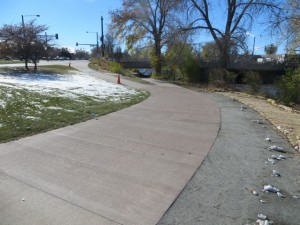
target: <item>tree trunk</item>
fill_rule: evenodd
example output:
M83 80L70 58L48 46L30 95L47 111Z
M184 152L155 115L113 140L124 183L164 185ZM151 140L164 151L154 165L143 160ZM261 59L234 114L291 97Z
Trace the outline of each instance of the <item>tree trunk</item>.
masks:
M221 61L220 65L222 69L228 69L230 59L228 58L230 57L229 54L228 49L225 47L223 50L223 52L221 52Z
M28 72L29 70L28 63L28 59L26 58L24 59L25 63L25 67Z
M161 74L162 68L161 56L160 55L155 57L157 57L157 59L155 63L155 71L158 76L162 75Z
M37 61L34 61L34 73L38 72L37 71Z
M162 68L162 60L161 51L160 44L160 40L157 40L155 44L155 71L158 76L162 75L161 74Z
M230 61L230 46L227 40L225 39L226 40L215 39L217 46L219 50L220 56L220 61L219 66L223 69L228 69L228 65Z

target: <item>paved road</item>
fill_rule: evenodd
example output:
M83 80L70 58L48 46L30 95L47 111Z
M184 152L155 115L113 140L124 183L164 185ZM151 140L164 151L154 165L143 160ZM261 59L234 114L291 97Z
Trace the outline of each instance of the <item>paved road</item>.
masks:
M142 88L151 92L151 96L144 102L126 109L93 120L0 145L0 225L7 225L78 225L105 225L125 224L130 225L155 225L179 194L200 165L211 148L214 142L220 127L220 112L217 103L204 94L194 92L170 84L154 81L151 85L139 84L121 79L125 84L138 88ZM72 62L72 66L78 68L84 72L103 79L117 81L115 76L95 72L88 69L85 62Z

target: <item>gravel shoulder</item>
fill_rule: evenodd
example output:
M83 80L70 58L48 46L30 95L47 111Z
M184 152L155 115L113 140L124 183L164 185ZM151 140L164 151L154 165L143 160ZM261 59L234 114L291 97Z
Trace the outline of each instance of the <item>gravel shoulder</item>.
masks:
M184 225L231 224L256 224L257 214L261 213L265 215L276 224L285 225L298 225L300 220L300 200L292 196L300 196L300 164L299 155L285 137L266 119L249 107L241 111L241 103L237 101L232 96L228 97L218 94L207 94L218 103L221 111L221 129L213 147L202 164L173 204L159 222L158 225ZM278 155L282 153L266 150L272 145L281 146L289 152L284 154L288 159L273 163L267 162L271 155ZM264 185L271 185L280 189L285 198L280 198L276 194L262 192ZM272 177L272 170L276 170L281 173L281 177ZM267 137L271 138L275 143L266 142ZM258 191L258 196L253 195L251 191ZM265 204L259 201L264 200Z
M245 104L254 109L264 117L270 121L283 135L287 137L291 144L300 152L300 112L292 109L293 108L288 107L278 104L276 104L274 100L268 99L261 97L255 97L252 95L240 92L222 92L222 94L229 97L234 100L237 100Z

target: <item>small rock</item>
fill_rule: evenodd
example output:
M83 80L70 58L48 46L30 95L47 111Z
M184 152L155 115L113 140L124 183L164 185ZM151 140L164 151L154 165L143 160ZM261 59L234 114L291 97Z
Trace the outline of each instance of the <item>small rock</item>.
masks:
M260 202L262 203L266 203L266 201L261 199Z
M25 197L24 199L23 196L21 200L24 201L25 201Z
M254 191L252 191L252 194L256 196L260 195L257 193L259 192Z
M293 199L299 199L299 197L295 195L291 197L295 198Z
M263 124L263 122L259 120L252 120L254 123Z

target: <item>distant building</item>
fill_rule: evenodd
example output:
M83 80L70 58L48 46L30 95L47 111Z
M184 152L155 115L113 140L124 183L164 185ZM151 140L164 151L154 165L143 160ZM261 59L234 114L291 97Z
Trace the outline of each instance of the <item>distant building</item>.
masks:
M281 54L278 54L274 55L259 55L261 56L257 57L256 62L259 63L271 63L269 62L278 63L284 63L285 59L285 56L287 55Z

